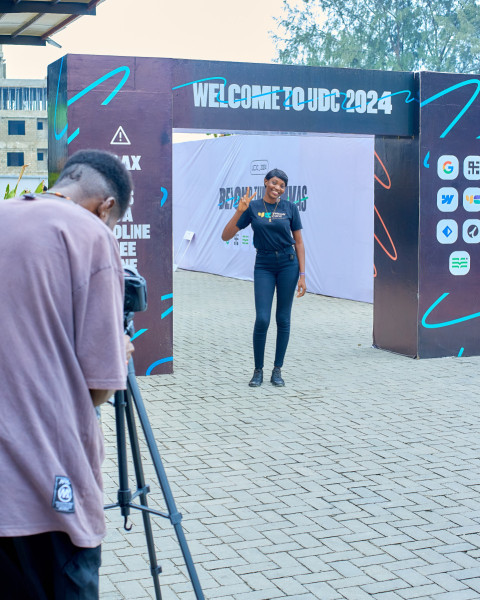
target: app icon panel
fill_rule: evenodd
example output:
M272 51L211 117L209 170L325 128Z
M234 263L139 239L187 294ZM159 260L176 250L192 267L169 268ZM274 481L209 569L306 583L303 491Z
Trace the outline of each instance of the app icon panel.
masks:
M480 219L467 219L463 224L462 232L463 240L467 243L473 244L480 243Z
M441 219L437 224L437 240L442 244L452 244L456 242L458 238L458 226L456 221L452 219Z
M463 195L463 206L466 211L471 212L480 212L480 187L469 187L464 190Z
M451 274L457 276L466 275L470 270L470 256L468 252L464 251L455 251L450 254L449 261L449 269Z
M457 157L453 155L443 155L438 158L437 164L437 173L440 178L446 180L452 180L457 178L459 173L459 162Z
M437 195L437 207L440 211L445 212L451 212L455 211L458 207L458 192L455 188L451 187L443 187L438 190Z
M464 160L463 167L464 173L464 177L469 180L480 180L480 156L476 155L468 155Z

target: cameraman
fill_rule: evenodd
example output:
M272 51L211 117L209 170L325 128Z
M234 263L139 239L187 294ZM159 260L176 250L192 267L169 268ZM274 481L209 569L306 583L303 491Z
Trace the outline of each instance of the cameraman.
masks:
M90 600L98 598L98 571L100 564L100 543L105 534L101 469L104 442L94 408L126 385L126 364L134 348L123 332L123 272L117 243L111 230L127 209L132 191L131 178L122 163L110 153L87 149L70 157L53 188L42 194L29 194L10 200L0 200L0 328L2 339L0 346L0 478L2 489L0 504L0 593L2 600Z

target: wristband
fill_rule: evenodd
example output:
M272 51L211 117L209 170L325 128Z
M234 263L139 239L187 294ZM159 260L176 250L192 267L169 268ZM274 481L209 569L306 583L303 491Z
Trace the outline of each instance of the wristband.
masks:
M299 275L305 275L305 272L299 272Z

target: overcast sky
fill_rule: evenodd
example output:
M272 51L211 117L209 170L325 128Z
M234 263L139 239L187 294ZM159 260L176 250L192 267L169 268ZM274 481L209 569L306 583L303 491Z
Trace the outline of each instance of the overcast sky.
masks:
M63 47L59 49L52 47L4 46L8 78L42 78L46 76L48 64L68 53L100 54L220 60L248 62L272 62L275 55L275 47L268 32L275 29L274 16L280 16L284 0L105 0L97 9L97 16L83 16L52 38Z

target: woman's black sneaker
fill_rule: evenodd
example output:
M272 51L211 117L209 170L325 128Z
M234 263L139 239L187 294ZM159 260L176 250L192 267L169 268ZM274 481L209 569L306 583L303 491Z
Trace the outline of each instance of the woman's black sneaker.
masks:
M251 387L260 387L263 381L263 369L255 369L252 378L249 383L250 388Z
M272 370L271 383L275 386L279 386L277 387L285 386L285 382L281 376L281 369L278 367L274 367L273 372Z

